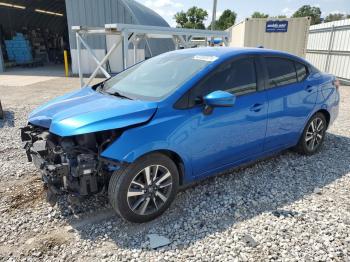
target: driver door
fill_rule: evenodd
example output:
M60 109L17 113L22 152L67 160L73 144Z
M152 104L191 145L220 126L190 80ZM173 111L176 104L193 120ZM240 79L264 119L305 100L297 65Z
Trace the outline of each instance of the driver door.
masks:
M243 57L223 64L192 89L190 99L194 105L190 110L190 121L192 126L191 143L188 149L191 153L192 157L192 167L195 176L207 176L214 172L251 159L260 154L263 150L267 121L267 108L268 108L266 95L259 77L261 69L260 66L260 60L253 57ZM226 91L236 95L236 101L233 107L215 107L210 114L205 114L203 111L204 106L201 98L210 93L218 90Z

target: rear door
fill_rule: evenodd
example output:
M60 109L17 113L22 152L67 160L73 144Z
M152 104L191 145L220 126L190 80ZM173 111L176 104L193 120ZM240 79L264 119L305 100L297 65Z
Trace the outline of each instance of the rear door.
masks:
M309 71L307 66L299 62L283 57L265 57L266 73L267 97L269 102L268 109L268 119L264 151L270 151L294 145L297 143L300 133L303 128L306 121L312 112L316 102L317 96L317 87L309 77Z

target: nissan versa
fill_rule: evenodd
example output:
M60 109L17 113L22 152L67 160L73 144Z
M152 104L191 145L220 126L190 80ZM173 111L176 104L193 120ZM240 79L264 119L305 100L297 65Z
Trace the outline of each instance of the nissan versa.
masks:
M24 142L28 158L41 170L43 180L51 196L62 193L78 196L88 196L108 188L108 194L111 205L122 218L134 222L146 222L162 214L174 199L179 188L194 181L214 175L223 170L293 147L302 154L311 155L319 150L324 140L327 127L337 118L339 101L338 82L334 76L322 73L303 59L286 53L259 48L223 48L198 48L174 51L157 56L136 65L101 83L75 91L53 100L33 111L29 117L28 126L21 129L21 137Z

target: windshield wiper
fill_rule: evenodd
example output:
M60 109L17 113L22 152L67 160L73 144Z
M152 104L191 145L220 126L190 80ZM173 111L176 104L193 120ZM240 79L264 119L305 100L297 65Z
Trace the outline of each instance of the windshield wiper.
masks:
M94 89L98 92L102 93L102 90L103 92L105 82L102 82L94 86L97 87Z
M120 93L116 91L115 91L111 93L107 92L106 93L111 95L126 99L133 100L133 99L124 95L123 95Z
M123 95L120 93L116 91L112 92L107 92L109 91L105 90L105 82L100 82L102 83L99 83L96 89L96 91L100 92L101 93L107 94L119 97L125 99L133 100L133 99L124 95Z

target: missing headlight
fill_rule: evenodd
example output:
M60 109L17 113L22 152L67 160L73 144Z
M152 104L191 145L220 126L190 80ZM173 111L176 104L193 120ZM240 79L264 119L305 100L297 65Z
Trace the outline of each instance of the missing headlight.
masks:
M25 147L29 161L33 161L36 167L41 170L43 180L51 192L66 192L78 196L86 196L100 192L107 184L114 169L111 169L111 164L105 161L100 158L100 153L121 134L122 130L115 130L105 131L69 137L60 137L51 133L46 129L31 125L29 125L21 130L22 141L26 143ZM114 167L118 165L118 163L114 163Z

